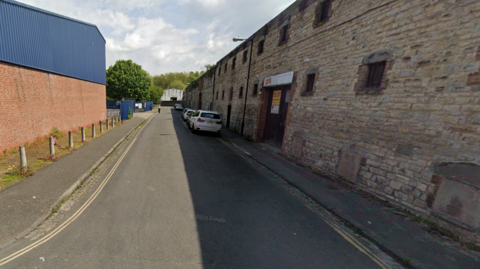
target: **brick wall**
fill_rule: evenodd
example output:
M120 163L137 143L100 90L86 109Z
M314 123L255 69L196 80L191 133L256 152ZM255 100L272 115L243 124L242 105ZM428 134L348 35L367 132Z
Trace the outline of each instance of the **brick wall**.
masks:
M49 134L52 128L56 127L61 130L70 130L82 126L88 126L106 118L106 96L105 85L103 85L48 73L4 63L0 63L0 91L1 95L0 102L0 150L17 146Z

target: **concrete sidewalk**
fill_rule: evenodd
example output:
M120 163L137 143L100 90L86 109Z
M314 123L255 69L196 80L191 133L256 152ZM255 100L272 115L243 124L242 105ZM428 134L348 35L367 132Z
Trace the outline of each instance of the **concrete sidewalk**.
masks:
M429 227L403 216L399 212L380 203L364 197L354 190L349 189L298 166L279 156L280 150L265 144L248 142L238 135L222 129L222 137L233 144L247 155L299 189L325 208L359 231L369 240L375 244L381 249L401 261L410 268L441 268L476 269L480 268L480 254L469 251L457 243L428 231Z
M24 235L29 232L48 217L54 207L60 203L62 199L70 194L80 182L88 177L90 171L100 165L103 161L120 142L136 127L144 120L146 116L151 116L157 113L157 111L152 111L143 113L142 117L135 117L121 125L114 128L76 150L45 167L41 169L32 176L22 180L6 189L0 192L0 248L5 247Z

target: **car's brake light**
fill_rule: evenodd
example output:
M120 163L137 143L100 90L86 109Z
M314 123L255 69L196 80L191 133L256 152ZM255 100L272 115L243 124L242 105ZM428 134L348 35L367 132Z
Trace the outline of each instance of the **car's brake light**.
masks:
M222 123L221 119L220 121L216 122L218 124L222 124Z
M200 118L198 118L197 121L200 122L204 122L206 121Z

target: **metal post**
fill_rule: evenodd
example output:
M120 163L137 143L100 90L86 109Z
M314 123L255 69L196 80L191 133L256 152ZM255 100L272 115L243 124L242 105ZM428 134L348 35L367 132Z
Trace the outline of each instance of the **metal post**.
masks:
M53 138L51 135L49 138L50 150L50 154L52 157L52 159L55 155L55 151Z
M107 117L106 122L107 130L109 130L109 120Z
M84 127L81 127L81 130L82 142L85 142L86 141L85 136L85 131Z
M99 124L100 124L100 133L103 133L103 123L101 120Z
M73 140L72 133L70 130L68 134L69 138L69 148L72 149L73 149Z
M253 37L251 41L250 52L250 53L247 77L247 83L245 93L244 109L243 114L241 129L241 135L243 138L244 132L245 118L247 102L248 90L250 75L250 71L252 58L253 44Z
M20 160L22 172L23 171L25 172L27 169L27 160L26 155L25 148L22 144L20 147Z
M95 131L95 124L92 124L92 136L94 139L96 134Z

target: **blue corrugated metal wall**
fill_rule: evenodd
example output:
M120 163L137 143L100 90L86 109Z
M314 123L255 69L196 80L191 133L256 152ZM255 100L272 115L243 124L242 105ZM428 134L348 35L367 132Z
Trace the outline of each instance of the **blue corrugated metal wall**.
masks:
M13 1L3 0L0 4L0 61L7 62L63 75L106 85L105 41L96 26L70 19Z
M121 113L121 118L122 120L126 120L130 119L128 117L130 111L132 112L132 116L133 116L134 108L134 101L122 101L121 104L121 110L120 115Z

